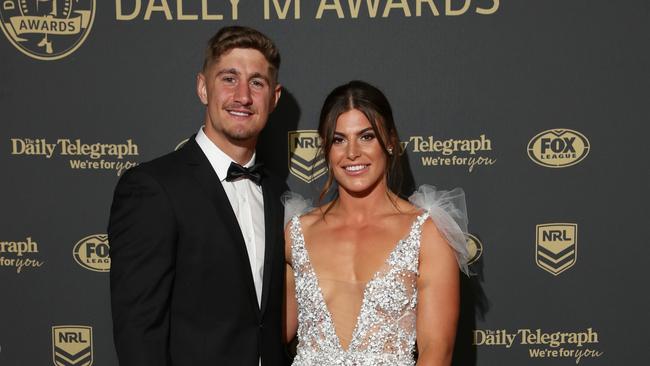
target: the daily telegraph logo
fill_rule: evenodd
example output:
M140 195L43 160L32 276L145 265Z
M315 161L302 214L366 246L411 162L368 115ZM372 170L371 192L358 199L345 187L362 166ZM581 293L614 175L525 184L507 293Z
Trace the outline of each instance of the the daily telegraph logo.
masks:
M572 166L577 164L586 158L590 150L590 144L587 138L581 133L577 131L568 129L550 129L542 132L533 137L529 142L527 148L529 158L538 165L551 168L562 168Z
M95 14L95 0L2 0L0 8L0 27L8 39L16 48L29 57L41 60L56 60L68 56L81 46L87 37L92 26Z
M321 141L316 130L299 130L297 131L290 131L288 135L289 149L289 169L292 174L306 183L310 183L322 176L327 172L327 166L324 156L320 152Z
M483 252L483 245L481 241L477 237L473 235L468 233L466 236L469 258L467 264L470 265L476 262L481 256Z
M38 157L48 159L56 157L69 158L69 168L76 170L97 170L112 171L119 175L124 171L139 164L127 158L139 156L138 145L130 139L120 143L104 143L100 142L88 143L80 139L58 138L53 142L44 138L10 138L11 156L19 156Z
M109 272L110 270L111 261L109 255L109 248L108 236L105 234L95 234L83 238L76 243L73 250L73 256L76 262L85 269L98 272Z
M59 366L91 366L93 363L93 348L92 327L88 326L70 325L63 326L52 326L52 347L54 365Z
M0 240L0 268L10 268L15 269L16 273L20 273L27 268L40 268L45 262L38 258L39 252L39 244L29 236L21 240Z
M577 235L578 229L577 224L569 223L550 223L536 226L536 251L535 249L536 262L539 267L556 276L570 268L576 263L577 257Z
M511 331L504 329L477 329L473 331L473 345L481 347L502 347L508 349L524 347L528 352L529 359L548 359L553 360L570 359L578 365L582 359L601 357L605 352L596 349L600 341L598 333L591 327L583 330L571 331L546 331L542 329L532 329L524 328Z
M401 142L401 153L408 152L419 157L422 167L463 167L471 173L478 167L488 167L494 165L497 160L493 154L493 146L492 141L484 134L474 137L448 138L439 138L435 136L428 136L418 135L410 136L408 140Z

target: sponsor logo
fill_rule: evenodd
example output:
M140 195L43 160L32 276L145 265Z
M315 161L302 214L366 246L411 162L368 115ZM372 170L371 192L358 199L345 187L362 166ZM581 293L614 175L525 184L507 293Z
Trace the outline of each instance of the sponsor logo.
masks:
M320 152L321 141L316 130L299 130L297 131L290 131L288 135L289 145L289 170L293 175L307 183L310 183L322 176L327 172L326 160Z
M473 235L468 233L466 236L469 255L468 263L466 264L470 265L476 262L481 256L483 252L483 246L481 242L477 237Z
M189 140L189 138L187 138L178 143L174 149L176 151L183 147Z
M11 156L21 156L38 157L48 159L59 157L69 159L69 167L74 170L96 170L113 171L119 176L124 171L137 165L139 163L126 158L140 155L138 147L130 138L121 143L87 143L79 139L72 140L67 138L59 138L55 142L51 142L44 138L10 138Z
M577 257L577 224L563 223L552 223L548 224L536 225L536 262L539 267L556 276L570 268L575 264Z
M68 56L79 48L87 37L92 26L95 14L95 0L2 0L0 8L0 27L10 42L20 51L30 57L41 60L56 60Z
M478 329L473 331L473 345L478 346L511 348L516 347L523 347L528 348L528 355L530 359L572 359L577 365L583 359L600 357L605 353L595 348L599 343L599 335L592 327L577 331L560 331L548 332L541 329L518 329L512 332L505 329Z
M432 136L410 136L408 140L401 142L401 152L409 152L419 156L422 167L447 167L451 166L464 167L471 173L478 167L482 166L486 167L494 165L497 160L492 154L492 141L482 133L479 137L466 139L465 138L457 139L453 138L443 139L439 139Z
M30 237L27 237L26 239L18 241L0 241L0 267L10 267L15 269L17 273L21 273L23 269L30 268L40 268L45 262L34 258L38 256L39 251L37 242Z
M73 250L73 256L76 262L85 269L98 272L109 272L110 270L111 261L109 255L109 249L108 236L105 234L95 234L86 237L77 242Z
M92 328L88 326L69 325L65 326L52 326L52 333L53 361L55 366L91 366L93 363L93 351Z
M529 141L527 149L529 158L538 165L551 168L562 168L575 165L585 159L589 152L590 148L590 144L586 137L578 131L567 129L554 129L544 131L536 135Z

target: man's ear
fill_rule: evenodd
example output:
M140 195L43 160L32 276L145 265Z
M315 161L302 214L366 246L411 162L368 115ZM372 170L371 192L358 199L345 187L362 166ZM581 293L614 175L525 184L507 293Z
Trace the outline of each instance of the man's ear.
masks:
M208 103L207 88L207 84L205 75L201 72L197 74L196 89L197 94L202 103L202 104L207 105Z
M275 87L273 93L272 110L274 110L278 103L281 96L282 89L282 85L278 83Z

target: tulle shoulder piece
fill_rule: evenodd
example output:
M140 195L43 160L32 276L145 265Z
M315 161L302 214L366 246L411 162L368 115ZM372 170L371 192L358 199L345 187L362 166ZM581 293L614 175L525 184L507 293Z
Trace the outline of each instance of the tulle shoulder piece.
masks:
M409 197L409 201L413 204L428 211L429 215L439 231L455 251L456 257L461 270L468 275L470 274L467 263L469 258L466 239L468 219L464 191L460 188L455 188L449 191L437 190L434 186L428 185L422 185Z
M312 201L303 197L299 194L295 192L289 191L282 193L281 200L284 206L284 226L295 216L299 216L304 214L308 212L313 208Z

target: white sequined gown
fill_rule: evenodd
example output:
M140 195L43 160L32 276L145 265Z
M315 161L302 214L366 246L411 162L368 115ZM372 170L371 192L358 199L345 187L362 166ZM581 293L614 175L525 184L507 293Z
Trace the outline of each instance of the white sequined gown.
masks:
M456 249L446 232L446 223L435 219L441 214L458 229L458 226L445 211L438 211L427 202L429 207L415 219L407 236L398 242L383 265L366 284L363 292L359 314L347 350L343 347L337 335L333 319L327 305L318 279L310 261L301 227L299 216L295 214L290 220L291 255L295 282L295 291L298 308L297 354L293 362L293 366L410 366L415 365L415 358L417 289L416 282L418 274L420 241L422 224L431 216L452 246ZM465 240L461 230L452 233L458 241L459 232L463 242L457 256L461 264L466 258ZM306 204L299 204L304 213Z

